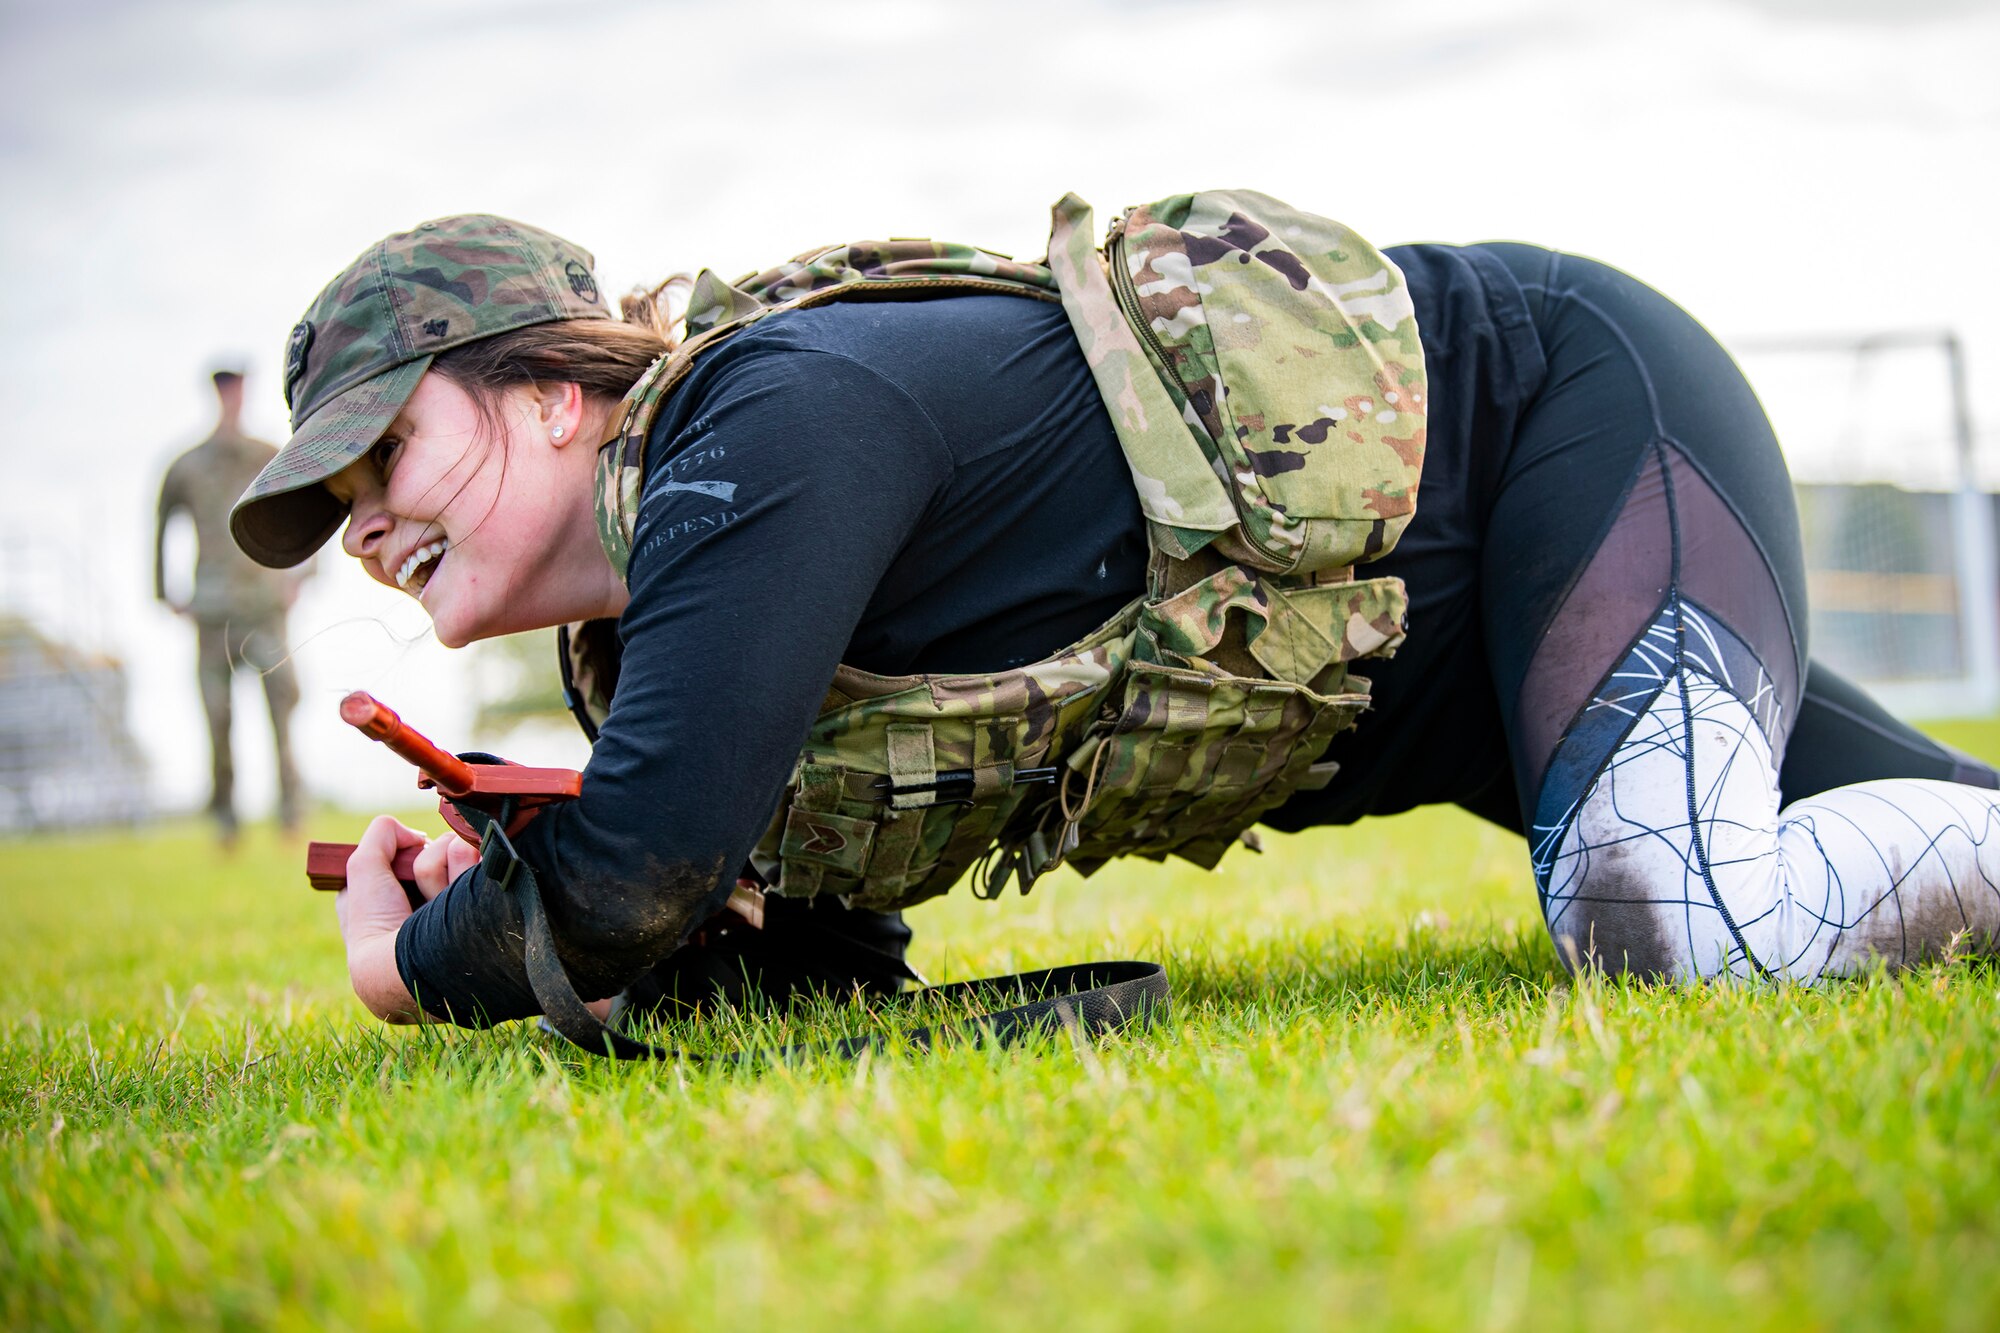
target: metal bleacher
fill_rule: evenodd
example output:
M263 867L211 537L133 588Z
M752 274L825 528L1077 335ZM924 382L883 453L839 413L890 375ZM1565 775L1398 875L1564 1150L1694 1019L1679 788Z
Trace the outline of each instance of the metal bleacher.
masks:
M54 562L21 541L0 544L0 684L0 834L136 822L149 814L147 764L127 724L125 672L121 663L107 653L68 641L46 615L35 615L36 603L45 603Z

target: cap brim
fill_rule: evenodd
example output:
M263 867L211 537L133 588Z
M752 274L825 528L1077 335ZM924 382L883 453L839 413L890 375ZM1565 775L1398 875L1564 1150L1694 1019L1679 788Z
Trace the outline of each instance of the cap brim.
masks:
M340 525L348 509L321 484L365 454L393 422L433 360L427 355L395 367L342 392L309 417L251 484L231 511L230 528L237 545L257 563L276 569L296 565L316 551Z

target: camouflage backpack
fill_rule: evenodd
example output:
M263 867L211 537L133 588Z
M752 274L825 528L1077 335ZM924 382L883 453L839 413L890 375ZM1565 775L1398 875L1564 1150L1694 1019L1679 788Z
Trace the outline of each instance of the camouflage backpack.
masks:
M927 241L863 242L813 253L732 285L703 272L690 297L687 339L634 386L598 466L600 537L621 577L629 560L649 431L658 409L706 349L761 320L833 300L919 299L989 291L1062 302L1110 413L1146 517L1153 552L1147 593L1077 644L1031 666L983 675L884 677L840 666L779 810L752 860L771 888L791 896L836 891L857 907L900 907L946 891L971 868L985 896L1067 861L1087 874L1114 855L1181 856L1209 868L1266 810L1333 775L1320 754L1367 706L1367 681L1349 671L1354 659L1391 654L1403 639L1404 589L1396 578L1357 579L1354 566L1390 550L1414 510L1424 444L1425 378L1413 308L1397 268L1351 230L1265 196L1239 191L1172 196L1121 216L1102 249L1090 245L1091 209L1073 194L1056 204L1048 264L1024 263L971 247ZM566 684L587 731L604 717L615 681L614 637L597 624L561 635Z

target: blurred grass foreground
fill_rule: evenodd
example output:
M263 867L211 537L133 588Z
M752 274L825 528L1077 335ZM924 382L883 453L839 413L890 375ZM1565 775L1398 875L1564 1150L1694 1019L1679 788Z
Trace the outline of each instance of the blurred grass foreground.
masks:
M328 899L304 890L297 848L257 840L224 862L193 824L105 838L0 842L0 1325L11 1329L152 1326L323 1328L1330 1328L1993 1328L2000 1320L2000 989L1992 965L1947 966L1819 988L1652 988L1567 978L1547 945L1520 841L1452 811L1431 811L1234 851L1217 874L1135 864L988 905L961 893L913 912L919 968L943 980L1092 957L1160 958L1177 987L1172 1019L1149 1033L997 1053L977 1046L740 1072L701 1066L619 1066L579 1056L525 1024L485 1034L380 1029L350 999ZM670 1036L709 1047L806 1036L840 1015L754 1017ZM2000 722L1940 729L1962 748L2000 758ZM317 830L351 838L359 819Z

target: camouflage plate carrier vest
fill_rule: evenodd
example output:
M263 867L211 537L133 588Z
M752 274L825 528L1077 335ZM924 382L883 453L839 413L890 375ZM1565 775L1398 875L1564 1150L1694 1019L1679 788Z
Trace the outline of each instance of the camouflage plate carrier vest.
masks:
M1356 579L1355 566L1389 551L1414 511L1425 437L1426 381L1413 308L1397 267L1347 228L1251 192L1215 192L1169 197L1119 218L1102 250L1091 245L1091 208L1072 194L1057 205L1046 265L931 241L865 242L821 251L732 285L703 272L690 297L687 340L636 384L599 462L601 538L623 577L638 512L645 444L657 410L705 349L765 318L834 301L913 299L996 292L1062 303L1092 370L1134 478L1153 549L1147 593L1080 642L1034 665L983 675L886 677L839 666L778 811L752 858L769 885L789 897L835 892L854 905L888 910L945 892L971 868L982 897L1066 862L1087 874L1115 855L1180 856L1209 868L1267 809L1333 776L1321 753L1367 706L1367 681L1350 671L1355 659L1391 654L1404 638L1405 591L1396 578ZM565 634L566 666L581 710L601 722L616 678L608 621Z

